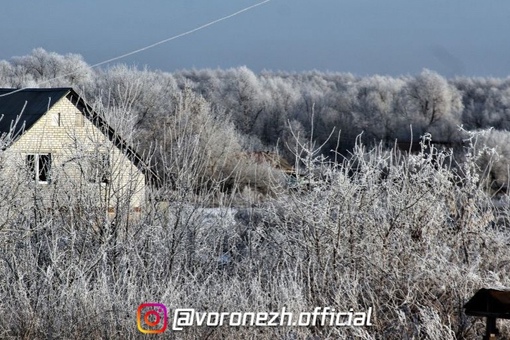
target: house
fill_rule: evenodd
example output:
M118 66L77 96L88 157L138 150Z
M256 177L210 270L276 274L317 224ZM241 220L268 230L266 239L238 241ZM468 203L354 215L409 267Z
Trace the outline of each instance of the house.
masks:
M124 139L96 112L71 88L28 88L26 89L0 89L0 140L2 147L1 169L3 180L16 185L16 190L30 193L25 195L32 201L45 207L80 206L92 206L107 210L112 213L122 208L140 212L145 200L147 171L144 161ZM28 198L19 196L21 201Z

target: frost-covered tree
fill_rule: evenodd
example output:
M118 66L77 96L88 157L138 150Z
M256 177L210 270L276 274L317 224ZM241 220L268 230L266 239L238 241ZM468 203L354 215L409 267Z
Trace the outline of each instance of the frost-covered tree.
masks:
M107 119L117 121L116 116L130 122L129 126L121 125L129 131L135 130L139 132L138 142L147 147L150 143L148 129L157 129L159 122L170 111L172 95L178 92L178 86L173 76L168 73L150 71L146 69L141 70L123 65L117 65L107 69L99 71L93 88L89 88L88 95L96 108L105 108L108 114Z
M355 107L356 115L356 124L366 132L369 140L382 141L389 143L396 139L398 129L402 128L402 118L399 114L397 109L398 103L398 97L401 90L405 83L402 79L398 79L387 77L376 76L365 78L361 80L357 87L357 102Z
M424 70L421 74L408 81L404 89L404 95L406 100L407 112L412 118L415 124L420 124L426 130L435 125L442 124L459 124L461 113L463 108L461 95L458 90L438 74L429 70Z
M285 132L288 121L291 117L300 98L299 93L289 80L281 77L273 76L261 78L263 86L264 92L264 110L260 115L256 127L257 134L266 145L275 145Z
M35 48L31 54L25 56L13 57L11 63L16 70L16 74L24 73L31 76L36 85L41 87L62 86L70 86L85 87L90 86L93 72L80 55L74 54L63 55L53 52L48 52L42 48Z
M464 109L462 115L462 121L466 129L472 130L483 129L491 127L502 130L506 130L510 129L510 79L482 78L459 78L454 81L455 86L463 93L463 97Z
M225 82L226 90L224 93L225 109L232 114L232 117L239 131L245 134L252 134L254 131L254 127L257 122L258 118L264 109L263 90L258 78L253 72L246 67L239 67L241 68L230 69L226 71Z

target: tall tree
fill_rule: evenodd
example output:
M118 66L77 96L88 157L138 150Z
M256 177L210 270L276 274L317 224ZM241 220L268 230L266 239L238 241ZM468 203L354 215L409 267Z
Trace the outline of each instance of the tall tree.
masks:
M410 80L404 90L410 112L416 114L416 118L424 124L425 130L440 122L460 123L460 117L463 107L460 93L456 88L448 83L445 79L435 72L428 70L424 70L421 74Z

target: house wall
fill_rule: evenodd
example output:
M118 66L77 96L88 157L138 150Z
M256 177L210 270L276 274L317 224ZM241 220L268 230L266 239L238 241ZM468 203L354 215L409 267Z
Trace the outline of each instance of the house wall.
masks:
M45 199L69 204L91 204L95 206L104 207L111 211L127 206L137 211L142 207L145 200L145 178L143 173L91 122L85 117L71 101L66 98L62 98L8 149L8 156L16 165L18 175L28 175L26 161L28 154L43 154L50 153L52 158L51 173L51 179L46 184L38 183L34 189L40 192L46 192ZM109 154L110 174L109 184L91 182L88 176L91 158L99 153ZM60 115L59 126L56 126L55 116ZM26 177L26 182L30 182L30 178Z

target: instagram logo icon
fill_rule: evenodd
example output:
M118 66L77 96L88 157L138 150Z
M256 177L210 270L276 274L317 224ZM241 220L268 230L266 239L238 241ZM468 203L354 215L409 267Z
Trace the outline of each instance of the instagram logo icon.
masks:
M142 303L137 310L137 320L138 330L143 333L148 334L155 334L162 333L166 330L168 323L168 315L166 307L164 304L156 303Z

